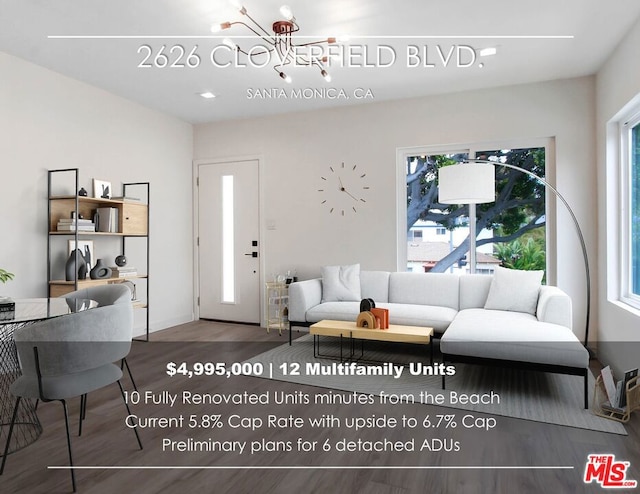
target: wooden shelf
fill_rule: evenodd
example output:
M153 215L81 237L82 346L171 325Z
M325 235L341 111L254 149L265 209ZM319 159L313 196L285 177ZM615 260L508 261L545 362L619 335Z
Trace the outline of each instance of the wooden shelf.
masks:
M146 237L146 234L139 233L135 234L131 233L109 232L78 231L78 236L106 236L125 237L123 236L132 237ZM71 231L50 231L48 235L65 236L75 236L75 232Z
M137 276L119 277L114 277L98 279L92 279L88 278L83 280L78 280L77 282L79 286L84 285L98 285L108 283L115 283L129 280L138 279L145 279L149 277L145 275L135 275ZM48 284L70 285L74 285L76 281L58 280L50 280Z
M92 279L88 278L84 280L77 280L77 287L79 289L108 284L115 284L138 279L146 279L149 277L145 275L141 275L137 276L132 276L124 278L119 277L115 277L99 279ZM57 280L49 280L49 297L56 297L63 296L75 290L75 281ZM134 305L135 308L147 308L146 304L140 302Z
M80 203L81 202L110 205L109 204L116 206L126 203L129 204L142 204L138 201L126 200L115 200L111 199L97 198L85 196L77 196ZM76 196L70 195L63 195L59 196L50 196L49 200L55 201L62 200L75 200Z

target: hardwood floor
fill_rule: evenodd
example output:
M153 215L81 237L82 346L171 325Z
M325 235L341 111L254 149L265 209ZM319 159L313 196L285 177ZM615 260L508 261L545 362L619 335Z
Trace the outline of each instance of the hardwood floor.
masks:
M76 466L172 466L176 468L145 470L130 468L76 470L78 492L103 494L119 492L154 493L335 493L399 494L418 493L536 493L603 492L597 484L584 485L582 479L589 453L612 453L631 464L626 477L640 481L640 413L636 412L627 427L628 437L501 417L493 431L449 429L421 435L407 428L347 430L322 427L261 428L253 432L227 426L189 428L189 419L193 414L200 427L212 415L264 418L269 414L297 417L331 415L343 424L355 415L397 418L452 413L451 409L422 405L388 405L379 403L356 405L296 403L295 399L329 393L324 389L244 376L227 378L215 376L169 377L166 373L167 362L239 362L288 341L288 334L267 333L259 327L199 321L152 334L150 343L135 342L128 360L142 396L148 391L157 399L186 390L223 396L263 395L291 397L288 405L215 404L201 405L138 403L131 410L142 419L184 417L182 427L139 428L145 450L138 450L133 431L124 426L125 409L116 385L89 394L87 416L81 437L77 436L79 398L70 403L73 448ZM8 456L6 471L0 478L0 493L71 493L70 472L47 467L68 465L62 407L56 402L41 404L37 411L45 431L33 445ZM384 437L396 443L436 438L461 441L459 452L340 452L333 450L340 439L369 444ZM186 441L190 438L199 441L226 441L227 446L248 441L248 446L281 448L292 444L292 451L273 451L256 453L163 451L163 441ZM565 469L493 469L497 466L569 466ZM316 443L316 451L297 451L298 439ZM330 452L321 450L326 440L334 446ZM125 377L122 384L131 392L131 382ZM460 469L456 466L481 466L490 468ZM410 469L417 465L439 468Z

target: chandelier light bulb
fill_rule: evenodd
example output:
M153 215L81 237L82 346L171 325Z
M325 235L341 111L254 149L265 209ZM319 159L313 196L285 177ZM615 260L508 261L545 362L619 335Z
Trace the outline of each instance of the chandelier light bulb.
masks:
M247 12L245 7L241 4L239 0L230 0L230 4L236 9L243 15L246 15Z
M232 26L230 22L224 22L222 23L216 23L211 26L211 32L213 33L217 33L223 30L228 29Z
M229 38L224 38L223 40L223 44L234 50L236 50L238 47L235 42L234 42Z
M280 8L280 12L283 17L287 20L291 21L294 17L292 10L288 5L282 5Z
M292 81L291 77L290 76L285 74L284 72L280 72L279 74L282 79L286 82L290 84Z
M497 52L497 48L495 47L488 47L483 49L482 48L479 52L479 55L482 57L487 56L491 56L496 54Z
M321 72L321 74L326 81L327 82L331 82L332 79L330 74L324 69L322 69Z

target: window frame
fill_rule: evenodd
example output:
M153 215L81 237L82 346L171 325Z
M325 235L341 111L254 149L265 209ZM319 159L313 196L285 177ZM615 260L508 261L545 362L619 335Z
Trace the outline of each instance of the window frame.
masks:
M633 293L632 282L632 229L632 169L634 165L632 156L632 141L631 134L633 129L637 126L640 133L640 102L630 112L631 118L620 120L618 132L620 147L620 189L621 233L620 292L619 301L635 309L640 309L640 294ZM640 163L635 163L635 166L640 167Z

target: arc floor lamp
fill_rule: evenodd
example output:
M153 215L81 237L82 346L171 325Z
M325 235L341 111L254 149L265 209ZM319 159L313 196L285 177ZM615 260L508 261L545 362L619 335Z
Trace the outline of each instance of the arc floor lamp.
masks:
M439 190L439 202L445 204L469 204L470 254L470 272L474 273L476 266L476 204L491 202L495 201L495 167L500 166L521 172L540 182L562 202L570 216L579 240L583 256L586 280L586 316L584 346L588 346L588 340L590 316L590 270L586 246L581 228L573 211L566 200L558 190L543 178L530 171L515 165L500 162L470 158L464 163L442 167L438 170Z

